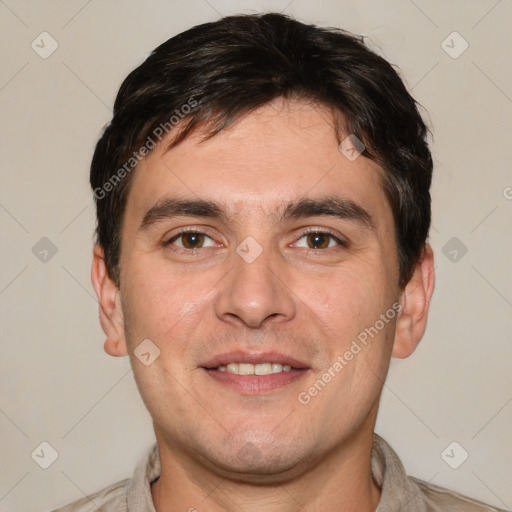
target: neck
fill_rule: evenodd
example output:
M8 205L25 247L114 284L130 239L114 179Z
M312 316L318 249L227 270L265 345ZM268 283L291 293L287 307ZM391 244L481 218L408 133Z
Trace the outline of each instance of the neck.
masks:
M381 493L371 476L371 454L373 435L373 428L369 431L361 432L339 445L318 463L289 477L285 475L276 475L273 483L253 483L238 480L234 474L213 471L193 457L168 443L156 432L162 470L160 477L152 486L152 495L156 511L183 510L206 512L295 512L299 510L330 512L373 512L377 507Z

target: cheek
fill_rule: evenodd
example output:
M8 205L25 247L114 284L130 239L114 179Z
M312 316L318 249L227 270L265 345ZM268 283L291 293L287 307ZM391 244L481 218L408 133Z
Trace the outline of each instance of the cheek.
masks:
M126 288L123 290L126 304L125 322L135 328L140 334L162 340L173 330L183 329L188 317L193 317L206 301L219 278L208 273L179 271L164 262L158 261L156 257L151 261L143 257L137 262L130 262L125 266Z
M301 296L307 306L314 314L325 328L327 334L340 348L355 337L366 328L374 324L379 317L392 304L387 304L391 299L386 292L385 284L381 277L383 273L374 271L370 273L358 268L358 271L344 272L309 281L309 285L303 287Z
M158 423L174 425L177 417L187 417L187 411L195 411L195 405L189 394L183 392L183 388L179 383L189 379L190 366L187 362L187 353L190 348L185 340L193 338L197 325L201 320L201 310L214 284L205 276L189 275L182 272L171 272L168 265L162 265L154 259L152 263L143 257L139 262L132 261L125 265L125 277L122 292L126 337L135 378L139 391L146 406ZM138 360L134 352L143 339L150 339L160 351L156 359L147 366ZM168 405L173 403L172 410Z

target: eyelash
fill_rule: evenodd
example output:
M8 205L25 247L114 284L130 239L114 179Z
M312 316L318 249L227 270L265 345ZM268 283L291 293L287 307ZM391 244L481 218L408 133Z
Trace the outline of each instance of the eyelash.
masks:
M309 234L320 234L329 235L341 248L348 248L348 242L342 240L333 232L327 229L318 229L312 228L303 232L294 240L294 244ZM163 243L165 247L172 247L173 242L177 240L182 234L192 233L204 235L213 240L213 237L207 233L192 227L190 228L182 228L169 239ZM318 252L320 251L325 252L336 247L331 247L326 249L319 249L307 248L308 251ZM171 250L178 251L184 251L189 252L194 251L194 249L178 248L175 247Z
M170 238L162 244L167 247L167 246L171 246L174 241L180 238L182 235L190 233L204 235L213 240L213 237L207 233L196 228L191 227L189 228L182 228ZM194 250L192 249L183 249L178 247L172 250L184 250L189 252Z
M299 235L296 239L294 243L298 242L302 238L310 234L321 234L328 235L339 244L340 247L347 248L348 244L346 241L342 240L333 232L327 229L320 229L310 228ZM308 248L308 250L313 251L326 251L330 249L335 249L334 246L333 248L323 249L314 249Z

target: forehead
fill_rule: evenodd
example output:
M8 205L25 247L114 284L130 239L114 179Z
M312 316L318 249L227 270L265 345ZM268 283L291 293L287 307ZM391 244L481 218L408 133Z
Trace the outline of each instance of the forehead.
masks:
M336 195L356 201L377 214L391 213L381 186L382 168L362 155L351 161L339 150L339 140L335 130L335 117L332 111L324 106L298 100L285 100L280 98L243 116L208 140L203 140L207 132L199 128L178 145L167 151L169 140L164 140L139 164L129 193L127 211L135 209L139 217L161 199L168 196L209 199L221 203L238 216L260 214L274 216L283 204L302 198L311 198ZM341 140L350 134L339 133Z

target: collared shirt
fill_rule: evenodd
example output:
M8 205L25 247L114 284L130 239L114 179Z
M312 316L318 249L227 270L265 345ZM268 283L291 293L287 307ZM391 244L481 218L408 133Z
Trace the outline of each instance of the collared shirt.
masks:
M381 490L381 497L376 512L506 512L457 493L406 475L405 470L398 456L387 442L375 433L374 435L371 464L373 479ZM110 486L99 492L59 509L53 512L95 512L99 509L103 512L155 512L151 491L151 485L160 475L161 469L158 449L156 442L148 453L137 466L131 479L124 480Z

